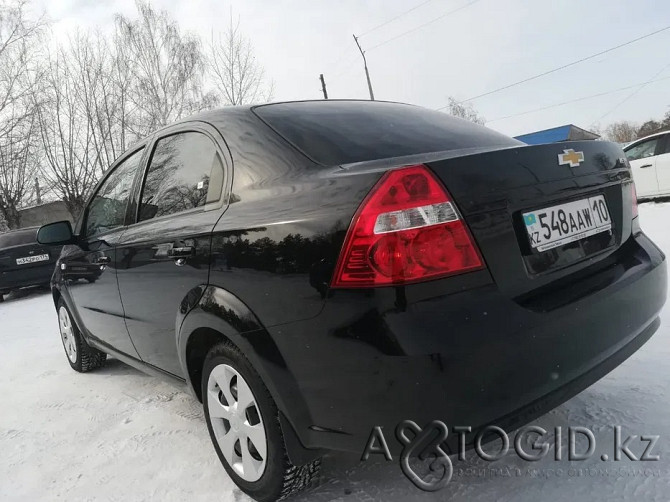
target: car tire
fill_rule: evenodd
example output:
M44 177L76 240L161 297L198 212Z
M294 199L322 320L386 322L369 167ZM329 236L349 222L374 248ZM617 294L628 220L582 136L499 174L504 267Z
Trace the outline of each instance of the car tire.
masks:
M208 430L218 456L228 474L241 490L256 500L262 502L279 500L307 488L318 478L321 462L320 458L301 466L292 465L288 457L280 425L277 406L259 375L239 349L229 342L222 342L213 347L206 356L203 369L202 388L203 404ZM245 409L237 408L241 404Z
M87 372L104 366L106 360L107 354L89 346L82 336L77 326L73 321L70 311L64 301L61 298L58 303L58 316L61 338L67 359L72 369L78 372Z
M6 293L0 293L0 303L4 302L4 294Z

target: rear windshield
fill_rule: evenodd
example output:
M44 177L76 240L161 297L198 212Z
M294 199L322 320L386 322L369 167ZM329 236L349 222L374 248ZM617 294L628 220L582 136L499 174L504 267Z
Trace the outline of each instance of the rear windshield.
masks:
M364 101L318 101L314 102L281 103L254 107L255 113L282 136L311 158L324 165L336 165L417 154L468 148L499 146L513 146L522 144L513 139L494 131L467 121L457 119L444 113L404 104Z
M0 234L0 248L5 248L20 245L30 244L36 242L36 229L27 229L29 230L24 230L5 233Z

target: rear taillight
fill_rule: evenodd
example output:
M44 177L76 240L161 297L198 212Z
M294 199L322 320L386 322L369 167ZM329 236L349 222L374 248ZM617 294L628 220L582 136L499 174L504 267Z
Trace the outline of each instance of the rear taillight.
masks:
M337 288L355 288L406 284L458 274L483 268L482 259L452 200L445 189L425 165L417 165L389 171L381 178L357 210L347 234L340 254L331 286Z
M633 182L632 181L630 185L631 189L632 213L632 218L634 218L638 217L638 204L636 190L635 183Z

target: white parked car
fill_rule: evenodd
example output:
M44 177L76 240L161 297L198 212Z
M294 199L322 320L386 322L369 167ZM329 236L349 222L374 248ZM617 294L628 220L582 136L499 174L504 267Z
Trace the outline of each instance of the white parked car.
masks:
M635 141L623 149L631 165L637 192L638 198L650 198L664 196L670 196L670 131L663 131Z

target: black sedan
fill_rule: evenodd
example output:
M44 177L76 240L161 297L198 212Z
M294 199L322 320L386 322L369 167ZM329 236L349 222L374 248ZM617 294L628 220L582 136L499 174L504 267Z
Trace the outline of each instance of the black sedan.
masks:
M39 242L66 245L52 284L64 348L73 369L86 372L103 364L107 354L189 389L202 402L214 447L228 474L244 491L259 500L273 500L308 485L318 471L320 459L327 449L363 453L374 426L389 432L406 419L422 425L434 420L471 428L467 443L489 423L511 430L552 409L605 375L643 345L659 327L659 312L666 299L666 257L640 229L631 169L619 145L596 141L528 146L491 130L438 112L404 104L360 101L316 101L237 107L204 113L158 131L121 156L95 190L75 231L66 222L41 228ZM96 271L95 282L68 280L83 269ZM403 445L390 440L389 449L397 452ZM446 447L456 447L450 434Z
M36 238L38 227L11 231L0 234L0 302L4 302L4 296L14 290L25 287L49 285L56 261L60 255L61 249L38 244Z

